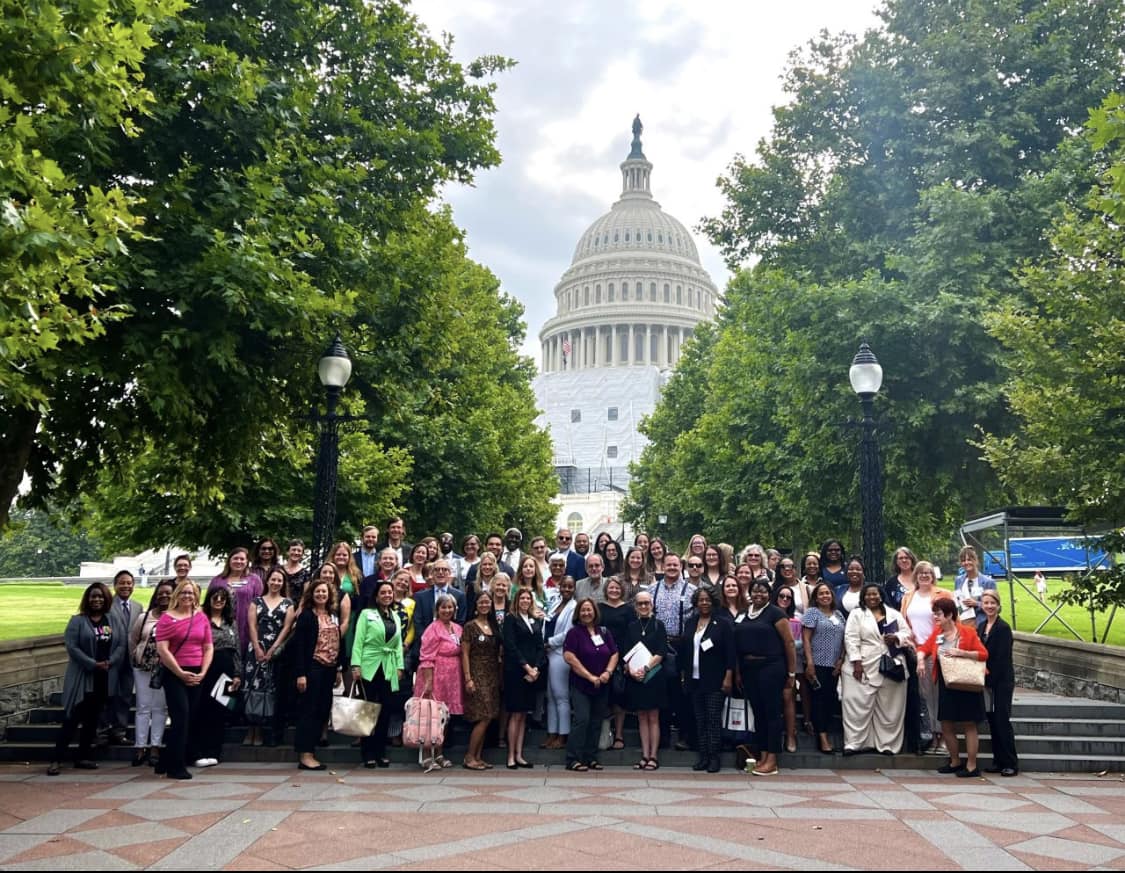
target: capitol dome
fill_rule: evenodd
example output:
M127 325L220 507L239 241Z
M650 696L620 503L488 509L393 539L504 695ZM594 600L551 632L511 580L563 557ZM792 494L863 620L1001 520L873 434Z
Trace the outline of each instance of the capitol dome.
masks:
M714 318L719 292L700 262L698 251L689 231L680 221L664 212L651 193L650 181L653 165L644 157L640 137L643 127L638 117L634 119L632 148L621 167L623 191L610 210L591 224L578 240L571 264L554 289L558 310L540 332L543 372L592 368L654 365L662 369L675 366L682 345L699 322Z

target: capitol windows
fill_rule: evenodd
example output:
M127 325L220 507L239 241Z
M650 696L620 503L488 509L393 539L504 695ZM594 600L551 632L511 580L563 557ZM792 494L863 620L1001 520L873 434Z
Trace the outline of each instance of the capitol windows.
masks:
M679 306L683 302L682 297L682 286L677 285L676 290L676 302Z
M647 242L652 243L653 239L652 231L648 231L647 234Z
M584 286L584 305L590 305L590 290L589 286Z
M624 236L624 240L626 243L630 242L630 231L626 229Z
M655 282L651 282L649 290L650 301L655 302L657 297L657 287Z
M657 240L658 244L663 244L663 237L662 232L658 231L657 236Z
M664 303L671 303L671 294L670 285L667 283L665 283L663 289L663 293Z
M619 241L619 232L615 230L614 233L613 238L613 242L616 243Z
M581 409L572 409L570 412L571 423L581 423Z
M623 281L621 291L621 298L623 302L629 299L629 283Z
M612 407L608 407L607 412L607 421L618 421L618 407L614 406Z
M584 526L583 516L577 512L573 512L568 515L567 524L568 529L575 535L584 531Z
M618 447L615 445L610 445L606 447L606 459L616 459L618 456Z
M614 283L608 283L607 290L607 298L609 302L615 302L615 287Z
M602 297L602 292L601 285L597 284L595 287L595 303L601 303Z

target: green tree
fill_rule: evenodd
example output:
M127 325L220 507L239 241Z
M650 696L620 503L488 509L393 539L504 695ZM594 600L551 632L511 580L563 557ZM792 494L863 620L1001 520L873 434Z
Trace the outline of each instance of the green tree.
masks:
M888 1L880 10L883 26L858 39L825 35L794 55L785 80L792 102L775 110L775 128L752 162L738 156L721 182L728 206L703 226L733 267L752 257L759 261L732 281L715 340L690 367L693 392L668 393L647 426L647 434L676 433L676 422L692 422L669 454L654 443L637 467L632 515L647 524L658 513L685 521L667 532L681 538L697 528L735 543L751 537L802 547L832 533L857 544L856 433L845 424L860 411L845 374L862 337L868 340L884 367L885 382L876 407L881 422L888 542L906 542L924 551L942 547L963 515L1003 502L1008 494L971 443L981 423L1005 436L1012 424L999 392L1005 371L1000 348L985 330L985 315L1020 290L1016 266L1044 251L1045 229L1090 175L1087 146L1074 136L1086 109L1122 80L1123 12L1119 5L1056 0L1035 4L1005 0L968 4Z
M1065 505L1074 520L1093 529L1125 525L1125 263L1125 99L1116 92L1090 113L1086 134L1097 152L1094 165L1103 171L1084 204L1069 210L1054 229L1049 255L1026 268L1020 276L1026 298L997 311L988 324L993 337L1005 348L1010 360L1010 376L1005 386L1005 397L1021 426L1009 435L988 434L981 443L987 459L1022 499ZM1115 573L1096 575L1077 587L1074 592L1083 603L1092 593L1096 605L1125 604L1125 575L1119 567ZM1100 544L1113 554L1121 553L1124 538L1117 532Z
M36 510L22 510L15 513L11 524L0 535L0 577L78 576L80 562L99 560L105 557L105 550L97 539L93 537L85 526L68 524L59 514Z
M522 491L540 487L550 456L500 434L496 452L462 453L413 442L435 436L425 425L444 413L442 437L455 444L456 398L496 399L492 430L530 426L526 365L518 364L513 347L522 335L519 312L466 256L448 216L426 211L440 186L495 163L491 74L507 67L504 59L486 57L462 67L401 5L394 2L270 0L236 4L205 0L188 8L146 54L143 70L155 102L138 135L111 143L112 172L136 199L147 237L134 245L113 298L130 313L75 355L62 357L50 381L39 370L25 374L51 400L38 429L28 436L30 501L71 500L97 490L94 509L114 544L150 544L157 531L175 532L175 518L189 520L178 542L220 548L251 535L293 533L310 502L312 434L303 419L316 396L315 361L337 328L356 357L356 380L348 389L350 411L374 421L370 434L349 435L343 465L356 464L343 495L350 522L401 507L492 517L502 513L498 506L461 502L455 490L432 496L456 481L452 461L502 460ZM447 371L418 364L427 356L438 359L446 342L464 357ZM457 332L486 323L486 349L467 349ZM140 514L113 519L121 505L142 494ZM550 489L533 498L526 512L541 514ZM455 315L463 292L471 302L463 321ZM444 518L436 511L414 521L428 526ZM485 394L483 371L497 387ZM424 475L433 487L416 488Z
M111 175L85 172L92 167L102 168L115 135L134 136L136 116L148 111L154 101L140 74L144 52L153 45L152 31L184 6L183 0L93 0L76 4L28 1L6 3L0 22L0 451L0 528L6 523L11 502L24 473L41 416L51 406L50 384L67 370L66 358L78 347L105 334L107 324L126 316L127 308L117 299L117 262L138 235L141 218L134 212L135 201Z

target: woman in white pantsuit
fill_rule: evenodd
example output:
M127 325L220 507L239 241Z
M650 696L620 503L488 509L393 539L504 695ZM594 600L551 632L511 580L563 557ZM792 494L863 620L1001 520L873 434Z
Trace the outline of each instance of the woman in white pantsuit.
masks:
M550 749L562 749L566 747L571 722L569 683L571 667L565 661L563 647L567 634L573 625L575 603L575 582L572 576L565 576L558 585L559 599L553 604L545 626L548 667L547 713L548 731L547 739L540 747Z
M845 756L870 748L889 755L900 751L904 735L904 718L907 695L907 682L890 680L879 672L880 659L894 647L912 644L912 634L905 620L897 610L884 605L879 587L870 582L861 589L860 606L849 614L845 629L845 652L847 663L842 671L842 707Z

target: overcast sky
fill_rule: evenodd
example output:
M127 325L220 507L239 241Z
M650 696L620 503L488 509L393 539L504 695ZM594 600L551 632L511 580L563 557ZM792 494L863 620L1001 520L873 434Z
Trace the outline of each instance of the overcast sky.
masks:
M653 164L652 189L663 209L693 230L703 217L718 214L724 204L715 183L737 152L749 155L771 126L771 108L784 101L780 80L789 52L823 30L859 33L875 25L875 0L791 0L784 2L697 0L618 0L614 2L524 0L417 0L411 6L435 37L446 31L454 37L453 55L463 62L484 54L500 54L518 61L513 69L498 76L496 128L503 164L478 176L474 187L454 187L445 192L458 224L466 230L471 257L497 273L505 290L525 304L528 337L523 350L539 364L538 330L555 312L553 288L570 263L579 236L617 200L621 187L619 164L628 155L633 115L639 112L644 124L644 153ZM703 264L720 290L730 277L717 251L695 232Z

